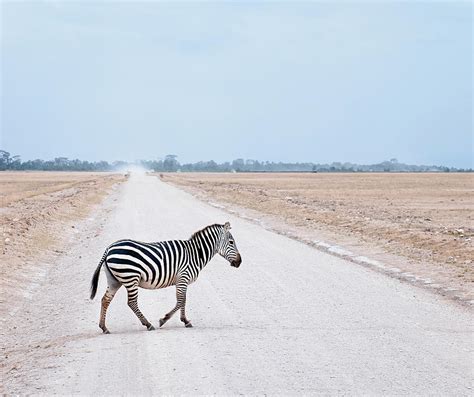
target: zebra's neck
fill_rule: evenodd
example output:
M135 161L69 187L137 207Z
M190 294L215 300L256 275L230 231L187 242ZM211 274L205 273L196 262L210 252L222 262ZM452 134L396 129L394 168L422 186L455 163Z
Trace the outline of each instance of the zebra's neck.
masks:
M219 234L217 230L211 226L210 226L196 233L191 237L190 241L196 254L195 257L195 261L201 269L214 257L218 250Z

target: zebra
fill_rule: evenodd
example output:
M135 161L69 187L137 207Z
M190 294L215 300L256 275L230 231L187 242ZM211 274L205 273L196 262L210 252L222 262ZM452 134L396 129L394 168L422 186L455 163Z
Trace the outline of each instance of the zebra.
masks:
M197 279L200 272L213 257L218 253L228 261L234 267L238 268L242 261L234 239L230 231L231 225L227 221L224 225L218 224L210 225L196 232L187 240L177 240L148 243L127 239L116 241L106 249L93 275L90 290L91 301L95 297L101 268L104 267L108 285L105 293L102 298L99 326L105 334L110 333L105 324L107 310L116 293L122 285L126 288L128 295L128 305L145 327L149 330L155 330L154 326L149 322L139 309L138 304L138 288L153 289L160 289L175 285L177 302L173 309L167 313L158 321L161 328L179 309L181 313L180 319L187 328L192 327L191 322L186 318L185 309L187 287Z

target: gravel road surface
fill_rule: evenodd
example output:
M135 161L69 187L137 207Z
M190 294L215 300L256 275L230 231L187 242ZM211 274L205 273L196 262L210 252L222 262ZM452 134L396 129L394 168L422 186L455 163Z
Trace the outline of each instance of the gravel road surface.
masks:
M405 394L454 396L473 395L473 316L471 311L443 298L332 256L201 203L190 195L160 181L157 177L134 174L87 220L76 226L68 249L33 280L23 302L14 303L2 329L3 391L8 393L79 394L97 395L128 394L316 394L332 395L353 394ZM213 260L188 290L187 313L195 328L186 329L176 316L161 329L147 332L126 304L126 291L121 289L110 306L107 325L112 334L103 335L97 325L102 295L105 289L105 276L102 272L97 300L88 300L90 278L106 246L119 238L132 238L146 241L185 238L205 225L229 221L244 262L237 270L220 257ZM175 303L175 288L154 291L140 290L139 304L143 312L154 325Z

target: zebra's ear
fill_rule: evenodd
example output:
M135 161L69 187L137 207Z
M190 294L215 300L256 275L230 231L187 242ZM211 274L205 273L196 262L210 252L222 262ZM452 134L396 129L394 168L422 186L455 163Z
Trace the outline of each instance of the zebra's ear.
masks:
M231 229L231 226L229 222L226 222L224 225L224 229L227 231Z

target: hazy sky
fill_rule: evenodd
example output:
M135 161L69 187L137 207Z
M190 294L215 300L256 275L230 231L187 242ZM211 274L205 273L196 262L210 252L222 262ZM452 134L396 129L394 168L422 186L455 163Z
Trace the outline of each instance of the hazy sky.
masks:
M155 159L176 153L180 162L204 160L223 161L241 157L263 160L372 163L395 157L409 163L472 167L473 134L472 115L472 4L447 2L365 2L269 2L201 2L2 2L1 73L2 81L1 148L28 159L64 156L92 160L116 160Z

